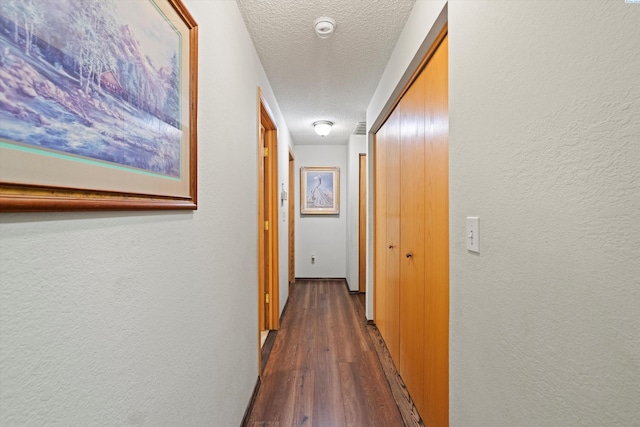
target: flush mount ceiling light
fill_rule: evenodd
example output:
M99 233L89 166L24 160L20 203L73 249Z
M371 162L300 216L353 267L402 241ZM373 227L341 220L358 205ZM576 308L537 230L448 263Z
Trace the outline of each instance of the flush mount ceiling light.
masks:
M318 37L323 38L327 38L331 36L334 32L336 26L336 22L332 19L327 17L320 17L314 21L314 29Z
M317 134L323 137L329 134L333 125L333 122L324 120L320 120L322 121L317 121L313 123L314 128Z

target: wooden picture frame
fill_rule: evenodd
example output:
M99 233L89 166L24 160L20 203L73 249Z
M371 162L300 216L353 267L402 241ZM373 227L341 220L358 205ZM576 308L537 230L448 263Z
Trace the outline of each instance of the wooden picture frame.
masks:
M301 214L306 215L332 215L339 214L340 210L340 176L338 167L301 167L300 186Z
M97 1L3 0L0 4L0 212L98 210L197 209L197 24L180 0L156 0L134 1L103 0Z

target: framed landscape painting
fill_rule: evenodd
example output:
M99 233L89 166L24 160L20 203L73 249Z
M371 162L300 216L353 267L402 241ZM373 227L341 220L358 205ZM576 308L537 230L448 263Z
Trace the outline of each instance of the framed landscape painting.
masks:
M301 214L339 214L339 191L340 187L339 182L339 167L302 167L300 180L301 198Z
M143 209L197 209L197 25L180 0L1 0L0 5L0 211L130 210Z

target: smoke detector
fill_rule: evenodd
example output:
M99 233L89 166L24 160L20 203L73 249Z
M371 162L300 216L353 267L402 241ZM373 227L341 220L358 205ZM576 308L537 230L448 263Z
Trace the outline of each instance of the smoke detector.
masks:
M314 29L318 37L323 38L327 38L331 36L335 32L336 23L333 19L326 17L320 17L314 21Z

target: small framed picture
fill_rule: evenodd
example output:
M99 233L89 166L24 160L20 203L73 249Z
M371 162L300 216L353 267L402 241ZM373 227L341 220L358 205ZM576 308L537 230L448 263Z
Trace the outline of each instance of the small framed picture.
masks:
M300 180L301 198L301 214L307 215L328 214L339 214L339 206L340 198L339 191L340 187L339 182L339 167L302 167Z

